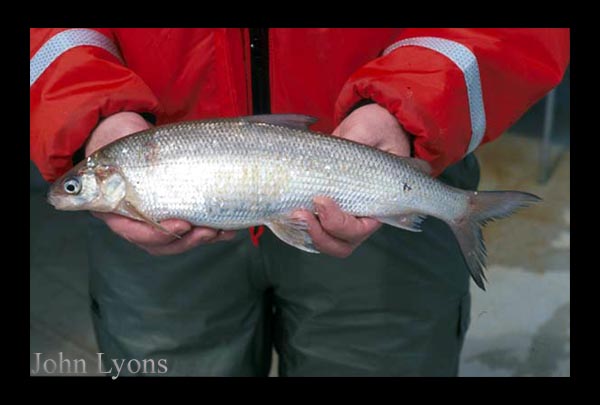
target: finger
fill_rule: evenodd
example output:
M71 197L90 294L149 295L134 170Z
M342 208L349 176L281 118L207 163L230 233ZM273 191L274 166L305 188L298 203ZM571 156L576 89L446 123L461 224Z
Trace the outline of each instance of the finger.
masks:
M94 213L95 216L103 220L108 225L111 230L132 243L148 246L155 246L164 245L170 243L176 239L174 236L159 230L148 224L119 215L110 213ZM179 235L183 235L190 231L192 227L188 222L182 220L172 219L161 221L161 225L170 232Z
M138 245L149 253L153 255L161 256L166 255L174 255L182 253L200 245L214 242L218 235L218 230L210 228L200 227L195 227L182 238L165 245L159 246Z
M308 232L312 240L315 247L319 252L342 258L348 257L352 252L356 246L334 237L326 232L321 225L318 219L311 212L304 210L294 212L292 215L294 219L306 222L308 228Z
M374 147L379 148L383 146L383 136L375 133L367 127L361 122L350 124L343 122L333 130L332 135L342 138L347 139Z
M219 231L216 237L208 243L212 243L224 241L230 241L232 240L236 237L237 233L236 231L229 231L219 230Z
M236 235L236 231L230 231L216 230L211 228L197 227L188 233L180 240L176 240L166 245L160 246L140 246L149 253L155 255L173 255L182 253L203 244L210 244L222 241L228 241L234 239Z
M160 222L161 226L170 233L165 232L145 223L139 221L135 221L127 224L115 221L118 230L122 236L133 243L151 246L159 246L171 243L177 239L173 234L183 236L191 230L193 226L185 221L173 219Z
M314 204L319 217L319 221L327 233L337 238L353 244L361 242L378 229L381 224L376 220L369 218L358 218L343 212L333 200L323 197L315 197Z
M150 128L153 126L140 115L136 113L127 111L123 111L112 115L103 119L93 131L86 143L85 150L86 156L88 156L99 148L120 138L129 134Z
M383 136L369 132L353 129L353 130L344 132L340 137L356 142L380 149L384 146L384 140Z

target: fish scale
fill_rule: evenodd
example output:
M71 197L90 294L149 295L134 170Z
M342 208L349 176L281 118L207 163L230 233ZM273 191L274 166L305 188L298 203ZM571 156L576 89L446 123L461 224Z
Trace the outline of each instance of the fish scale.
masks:
M302 130L261 123L250 123L237 120L216 120L165 126L161 130L124 138L102 151L103 155L121 169L141 203L138 208L154 219L181 218L194 224L229 229L258 225L269 217L285 215L298 208L313 210L312 200L315 196L324 195L333 198L344 211L359 216L386 215L397 213L402 202L410 209L411 202L419 200L409 196L400 201L398 193L408 176L399 174L405 172L421 181L428 182L428 178L389 154L351 142ZM156 162L137 152L149 146L155 148ZM419 188L414 184L411 191Z

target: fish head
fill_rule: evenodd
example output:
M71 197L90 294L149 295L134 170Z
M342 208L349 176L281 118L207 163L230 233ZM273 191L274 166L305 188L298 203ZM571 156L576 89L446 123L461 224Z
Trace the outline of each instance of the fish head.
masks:
M47 198L48 202L57 209L70 211L87 210L106 212L114 211L124 199L127 193L127 182L117 167L106 162L96 156L92 155L75 166L52 184L49 190Z

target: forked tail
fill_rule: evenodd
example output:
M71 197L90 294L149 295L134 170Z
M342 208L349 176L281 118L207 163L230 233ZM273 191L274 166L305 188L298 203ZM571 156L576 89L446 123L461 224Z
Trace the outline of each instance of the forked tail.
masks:
M485 290L484 281L486 279L483 271L485 266L486 250L482 235L481 228L491 221L509 216L519 209L541 201L541 198L529 193L514 191L488 191L484 192L471 192L469 206L466 215L449 224L457 239L471 274L475 282L481 289Z

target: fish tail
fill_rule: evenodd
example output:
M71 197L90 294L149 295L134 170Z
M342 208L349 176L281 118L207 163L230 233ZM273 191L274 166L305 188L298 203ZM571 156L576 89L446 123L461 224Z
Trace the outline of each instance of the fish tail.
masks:
M486 251L481 228L491 221L509 216L519 209L541 201L541 198L529 193L514 191L487 191L485 192L470 192L468 208L465 215L449 223L457 239L473 280L481 289L485 291L484 280L487 281L484 274Z

